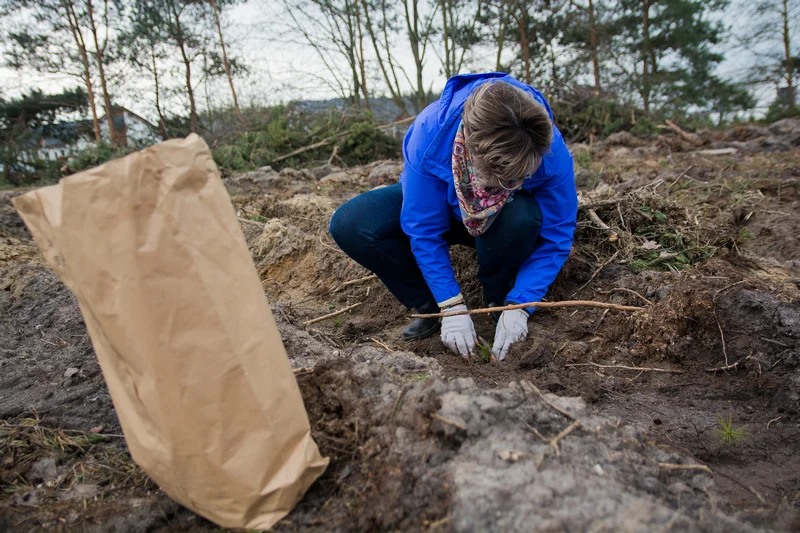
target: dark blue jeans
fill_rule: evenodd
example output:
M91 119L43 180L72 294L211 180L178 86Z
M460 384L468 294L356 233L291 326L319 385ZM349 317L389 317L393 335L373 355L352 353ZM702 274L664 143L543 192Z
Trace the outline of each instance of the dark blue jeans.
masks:
M409 309L436 303L412 253L409 237L401 229L400 217L403 198L401 185L397 184L364 193L348 201L334 213L330 226L330 232L334 240L347 255L378 276L392 294ZM450 230L443 236L448 245L459 244L475 248L479 265L478 277L483 289L484 302L503 303L513 284L520 266L528 259L534 250L541 226L541 211L533 195L524 191L514 193L513 200L505 205L487 231L476 238L469 234L461 221L451 218Z

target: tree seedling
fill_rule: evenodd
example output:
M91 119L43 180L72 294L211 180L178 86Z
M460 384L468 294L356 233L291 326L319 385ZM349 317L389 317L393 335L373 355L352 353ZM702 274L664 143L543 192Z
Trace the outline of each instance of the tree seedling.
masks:
M720 443L724 445L732 444L746 437L748 433L745 426L742 426L738 428L733 428L732 417L729 413L727 416L717 416L717 426L716 431L720 438Z
M485 364L487 364L491 362L493 358L491 345L485 340L479 337L476 347L476 356L477 360Z

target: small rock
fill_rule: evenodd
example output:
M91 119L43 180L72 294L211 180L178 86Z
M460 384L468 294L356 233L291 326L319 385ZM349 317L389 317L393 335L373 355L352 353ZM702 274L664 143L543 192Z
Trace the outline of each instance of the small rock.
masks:
M605 473L601 465L599 464L595 464L593 468L594 472L599 476L603 476L606 474Z
M789 135L800 131L800 119L794 118L789 118L787 119L779 120L768 127L769 131L777 135Z
M498 456L501 460L512 463L516 463L519 459L525 455L521 452L511 450L507 450L498 453Z
M310 170L306 169L299 170L290 168L285 168L280 171L279 176L290 181L308 181L315 180L315 176Z
M104 427L104 426L100 425L102 426L97 426L90 429L90 433L97 434L101 433L103 431Z
M319 184L330 183L342 183L355 182L359 180L360 176L353 172L345 170L341 170L327 175L319 180Z
M397 183L402 170L402 164L392 163L383 163L375 167L370 173L368 178L372 186Z
M646 143L642 140L637 138L627 131L621 131L609 135L605 141L608 145L617 146L621 146L631 148L642 146Z
M690 482L691 486L696 490L704 491L709 489L714 486L714 482L712 478L707 475L699 474L693 476Z
M66 371L64 375L65 378L70 378L74 376L79 373L79 369L74 367L69 367Z
M45 457L35 462L31 467L28 476L30 481L47 483L54 480L58 477L58 471L55 458L51 457Z

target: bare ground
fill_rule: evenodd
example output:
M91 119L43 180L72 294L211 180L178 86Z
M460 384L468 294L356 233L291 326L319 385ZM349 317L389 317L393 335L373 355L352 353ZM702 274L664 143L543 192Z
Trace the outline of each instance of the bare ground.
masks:
M769 130L735 130L708 140L705 148L738 147L736 155L705 155L671 137L642 140L620 137L592 147L575 147L583 206L574 251L547 299L593 299L646 307L637 313L583 309L540 310L530 323L531 335L503 364L466 363L445 351L437 338L404 345L397 340L407 313L374 278L339 252L325 231L333 209L357 193L397 180L401 164L389 161L342 171L331 168L276 173L266 169L229 179L228 186L294 367L310 369L297 374L318 444L332 460L330 468L276 531L307 531L797 531L800 527L800 332L798 225L800 218L798 124L785 123ZM131 461L74 297L44 264L5 194L0 198L0 484L0 531L217 531L215 526L170 501ZM456 247L452 260L472 307L481 303L472 251ZM303 328L302 322L354 303L363 305L341 316ZM476 318L480 336L491 340L494 328L487 317ZM591 208L610 229L602 229L587 214Z

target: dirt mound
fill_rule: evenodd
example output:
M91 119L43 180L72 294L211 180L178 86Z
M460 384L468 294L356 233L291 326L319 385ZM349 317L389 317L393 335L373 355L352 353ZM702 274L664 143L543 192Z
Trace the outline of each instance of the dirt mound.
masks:
M649 445L645 435L615 419L592 413L581 399L540 394L524 379L494 388L479 387L471 378L444 380L442 368L433 360L402 352L388 352L372 346L357 346L346 359L338 358L322 363L300 378L319 443L334 456L332 467L305 504L328 498L322 515L303 504L279 526L314 530L315 519L335 530L334 524L353 523L356 530L390 529L415 531L432 524L456 531L515 530L547 531L558 530L584 531L601 524L614 532L652 530L671 524L679 530L706 531L758 531L717 511L704 508L716 496L713 478L681 454ZM301 348L289 345L290 358L303 360L310 351L325 352L320 343L314 351L308 338ZM280 327L285 337L298 338L304 336L283 319ZM356 456L356 468L342 458L351 454ZM349 510L341 501L360 502ZM563 434L555 445L550 440Z

